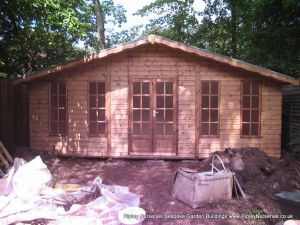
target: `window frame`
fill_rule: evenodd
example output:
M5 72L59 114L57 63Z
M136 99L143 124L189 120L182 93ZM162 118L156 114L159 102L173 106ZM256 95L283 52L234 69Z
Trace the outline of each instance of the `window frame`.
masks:
M241 82L240 101L240 137L244 139L261 138L261 122L262 102L262 81L260 80L242 80ZM257 122L252 122L251 119L252 104L252 100L251 100L253 96L258 96L259 100L258 102L259 106L258 107L258 134L256 135L252 135L251 128L253 123L257 123ZM250 82L250 94L248 95L244 95L250 97L250 108L243 108L244 87L244 86L244 82ZM243 122L243 111L244 109L248 109L250 112L250 116L249 114L250 120L249 122ZM258 95L253 95L252 92L252 84L253 82L257 82L259 86L258 89L259 92ZM249 130L249 135L243 135L243 124L245 124L245 123L250 125Z
M152 116L153 110L153 101L152 97L153 91L153 82L150 80L132 80L130 84L131 86L132 93L130 99L131 97L132 106L130 106L132 111L132 118L131 122L132 130L132 136L137 137L152 137L152 132L153 127L152 126L153 120ZM143 83L149 83L149 92L148 94L142 93L142 88L140 93L134 93L134 83L139 83L141 89ZM149 124L149 134L142 134L141 129L139 134L135 134L134 131L134 123L139 124L140 129L142 124ZM142 114L143 109L149 109L150 111L149 117L149 121L146 122L142 120ZM143 100L141 99L144 97L149 97L149 108L143 108L142 104L141 104ZM140 106L134 108L134 97L136 97L137 95L140 99ZM138 110L140 114L140 119L138 120L134 120L134 110Z
M198 115L199 113L199 122L198 120L199 128L198 132L199 134L199 138L203 137L204 138L219 138L220 136L220 103L221 95L220 97L221 87L221 82L218 80L200 80L198 89L199 91L198 92L199 110ZM209 110L209 115L210 115L210 111L215 109L217 108L212 108L210 107L211 97L213 96L217 96L218 98L218 105L217 112L218 110L218 115L217 120L218 118L217 125L217 132L216 136L215 134L202 134L202 110L203 110L202 103L202 96L208 96L209 98L209 108L204 108ZM211 88L209 88L209 94L202 95L202 86L204 82L209 82L209 87L211 87L211 82L217 82L218 86L218 94L216 95L211 95ZM203 122L209 124L209 133L211 129L210 128L212 123L216 123L209 120L208 122ZM210 116L209 117L210 120Z
M87 117L88 127L87 134L88 132L88 137L107 137L108 133L108 111L107 113L108 107L108 101L107 97L108 91L107 82L103 80L90 80L88 81L87 82ZM95 133L91 133L90 130L90 108L91 110L90 103L90 84L92 83L96 83L96 87L97 85L98 86L98 83L104 83L105 87L105 93L100 95L103 95L105 100L104 107L105 108L99 108L98 105L98 96L96 99L97 109L104 109L105 114L104 117L104 125L105 123L104 133L99 133L98 124L97 127L97 132ZM94 95L99 96L97 87L96 91L97 93Z
M68 135L68 94L67 81L65 80L52 80L49 82L48 93L48 132L49 136L62 137L67 137ZM59 124L59 115L58 116L58 121L57 119L58 125L58 132L56 133L53 132L51 127L52 125L52 103L51 99L52 95L52 84L54 83L58 84L58 87L56 95L57 97L57 102L58 106L59 106L59 95L60 97L59 88L59 83L61 82L65 83L65 93L66 103L65 107L66 113L66 117L65 124L66 122L65 128L66 132L64 133L60 133ZM59 109L59 107L57 109L58 111ZM59 114L59 111L58 113Z

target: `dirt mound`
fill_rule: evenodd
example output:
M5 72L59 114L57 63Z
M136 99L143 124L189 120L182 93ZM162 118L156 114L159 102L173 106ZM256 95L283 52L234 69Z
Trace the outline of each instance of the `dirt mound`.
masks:
M216 154L220 156L224 162L225 167L235 172L243 188L248 193L273 194L282 191L291 191L296 189L300 189L300 174L297 173L297 169L299 172L299 162L295 159L288 156L283 159L278 159L273 157L269 157L267 154L256 148L244 148L240 149L227 149L222 152L216 152L201 162L199 170L202 171L206 171L211 169L211 164L213 155ZM216 167L221 169L222 167L220 162L216 160Z

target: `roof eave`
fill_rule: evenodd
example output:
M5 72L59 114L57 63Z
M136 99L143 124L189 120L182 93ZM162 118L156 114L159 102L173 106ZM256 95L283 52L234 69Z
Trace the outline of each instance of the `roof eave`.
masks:
M299 86L299 81L293 78L283 74L279 73L260 67L241 61L204 50L164 38L154 35L149 35L149 36L118 46L114 48L108 49L103 50L96 54L92 54L84 57L81 59L62 65L54 67L38 72L33 75L23 78L15 80L14 84L18 84L27 82L53 74L73 67L79 65L93 61L97 59L103 59L107 57L112 55L121 53L127 50L135 48L144 45L149 44L159 44L167 46L171 48L179 50L212 60L220 63L224 64L263 76L276 80L285 84L289 84Z

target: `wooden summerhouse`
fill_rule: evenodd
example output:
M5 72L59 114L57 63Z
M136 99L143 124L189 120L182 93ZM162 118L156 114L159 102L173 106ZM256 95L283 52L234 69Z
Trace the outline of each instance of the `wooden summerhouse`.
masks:
M289 84L299 86L299 81L288 76L237 60L157 36L151 35L114 48L104 50L75 61L39 72L24 79L16 80L16 84L27 84L29 88L29 105L30 147L37 150L53 152L62 155L106 157L181 158L197 158L206 157L209 153L227 148L256 147L273 156L280 157L281 137L282 85Z

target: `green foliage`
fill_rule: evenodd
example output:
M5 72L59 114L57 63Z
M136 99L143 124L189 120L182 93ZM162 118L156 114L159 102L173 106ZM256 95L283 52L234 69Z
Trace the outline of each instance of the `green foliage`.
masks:
M100 1L102 8L104 16L104 23L106 26L109 22L110 23L116 26L120 26L127 21L126 14L125 16L126 11L123 6L119 5L120 4L116 5L115 4L113 0L102 0L104 1ZM87 35L83 37L84 44L86 48L90 48L90 47L96 50L100 50L99 45L97 41L96 30L96 18L94 14L94 7L93 5L89 5L90 9L90 18L89 23L91 27L91 29L86 29ZM106 29L105 32L107 47L111 47L111 42L115 42L120 43L118 40L117 32L111 29Z
M146 6L137 12L137 15L146 16L153 14L158 15L146 27L144 34L153 33L185 43L225 55L230 56L234 55L238 59L242 60L280 72L296 77L300 77L300 22L299 18L300 12L300 1L296 0L245 0L241 1L233 0L204 0L206 6L202 12L197 12L193 7L194 0L158 0ZM232 54L235 47L237 54Z
M145 27L137 26L121 32L116 32L112 29L105 29L107 46L109 47L135 39L140 35L157 34L181 42L216 52L225 55L230 56L280 72L299 77L300 71L300 0L204 0L206 7L201 13L193 8L194 0L156 0L138 11L136 15L144 16L155 15ZM23 76L33 72L39 70L75 59L86 53L86 49L99 49L96 34L96 19L93 0L22 0L0 0L0 71L12 77ZM109 23L120 27L126 20L124 7L115 4L113 0L100 0L104 16L104 24ZM79 49L75 47L78 42L84 43L85 49Z
M33 72L39 70L75 59L84 55L86 51L75 47L76 43L83 41L86 48L93 48L97 49L98 45L96 41L96 25L93 1L77 0L30 0L19 1L17 0L1 0L0 5L0 60L2 63L0 66L0 71L10 75L12 77L23 76ZM125 10L122 6L114 4L113 0L103 0L102 4L105 17L105 23L112 22L117 25L126 21Z
M7 76L7 74L2 72L0 72L0 80L2 78L6 78Z
M3 78L7 77L7 74L0 71L0 79ZM3 66L4 64L0 59L0 66Z
M255 64L267 67L273 70L291 75L298 78L300 74L300 22L299 18L300 12L300 2L292 0L285 1L277 0L268 1L266 0L252 0L254 10L250 12L247 18L251 22L251 26L248 26L245 33L249 47L242 57Z
M187 43L192 43L196 41L194 37L195 34L198 30L198 21L196 18L196 12L193 7L194 0L176 0L178 1L170 0L158 0L146 6L137 12L136 15L147 16L153 14L157 15L156 19L152 19L146 27L146 31L144 31L144 35L147 34L155 34L169 38L180 42Z
M111 35L107 37L107 46L111 47L112 46L116 46L116 45L131 41L138 38L139 36L139 34L142 28L142 25L138 25L140 26L134 26L128 30L124 30L120 32L116 32L111 34Z

